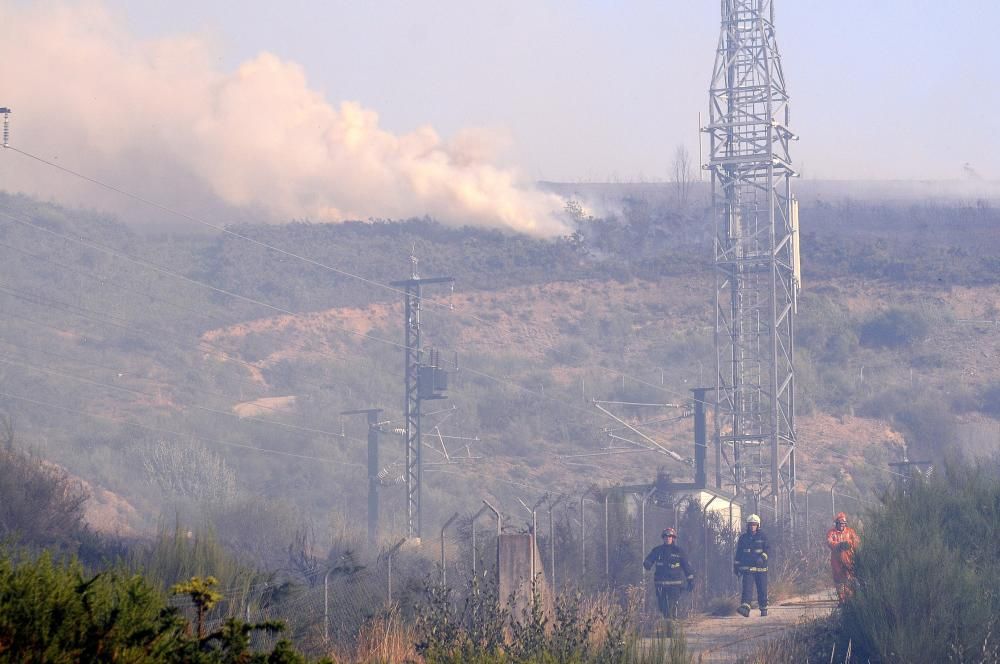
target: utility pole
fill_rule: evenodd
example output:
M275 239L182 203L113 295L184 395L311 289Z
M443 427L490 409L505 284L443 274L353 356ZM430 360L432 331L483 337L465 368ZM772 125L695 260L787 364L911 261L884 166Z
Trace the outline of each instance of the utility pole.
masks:
M791 192L791 179L796 176L789 151L790 143L798 138L789 128L789 100L775 34L774 0L721 0L721 30L710 89L709 124L702 130L708 134L710 147L707 168L712 175L715 239L716 371L715 432L730 467L729 481L738 495L762 497L774 504L780 526L791 530L794 512L796 430L795 425L794 317L801 280L798 246L798 206Z
M893 468L896 474L895 479L897 487L903 492L907 492L912 481L914 468L921 472L925 468L932 467L932 461L913 461L909 460L904 457L904 460L899 462L890 462L888 465Z
M454 283L454 277L419 278L416 256L411 258L412 264L411 279L394 282L390 285L404 290L405 364L404 412L406 445L405 456L405 477L407 501L407 537L420 539L421 535L422 517L421 494L422 466L421 404L422 400L447 398L443 393L447 388L447 372L439 367L437 354L431 351L430 362L424 363L421 342L420 313L423 285Z
M359 409L355 410L342 411L342 415L367 414L368 434L367 440L368 446L367 462L368 474L368 539L369 545L373 546L377 543L379 512L378 490L380 481L378 476L379 470L379 456L378 451L380 428L378 416L383 409Z

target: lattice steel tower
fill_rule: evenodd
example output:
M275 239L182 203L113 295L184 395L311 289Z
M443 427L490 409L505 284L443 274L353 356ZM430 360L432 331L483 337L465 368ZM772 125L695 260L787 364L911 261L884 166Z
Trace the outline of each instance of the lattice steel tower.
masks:
M447 372L440 368L437 353L430 351L430 362L425 361L421 333L420 315L422 300L422 287L431 284L454 283L454 277L419 278L416 257L411 257L412 266L411 279L391 282L392 287L403 289L404 300L405 344L404 374L405 388L404 397L405 449L407 512L407 538L420 538L422 530L422 434L421 430L422 402L426 400L447 398L443 394L447 387Z
M788 129L789 101L775 36L773 0L721 0L721 29L710 91L709 139L715 230L716 304L715 342L717 358L716 409L716 479L718 486L729 485L739 494L761 503L757 509L773 508L777 523L793 527L795 467L795 375L793 359L794 316L800 279L798 265L797 203L791 196L790 179L795 176L789 153L789 142L798 138ZM720 457L727 459L728 475L724 477Z

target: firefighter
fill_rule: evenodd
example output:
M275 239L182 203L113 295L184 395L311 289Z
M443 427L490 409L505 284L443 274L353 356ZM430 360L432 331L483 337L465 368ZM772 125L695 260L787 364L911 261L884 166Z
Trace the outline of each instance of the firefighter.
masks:
M767 596L768 546L766 537L760 527L761 521L759 515L751 514L746 521L748 530L739 537L736 547L734 561L734 573L742 578L741 606L736 610L745 618L750 615L754 586L756 586L757 598L761 616L767 616L768 601Z
M676 543L676 530L669 527L661 532L663 544L653 548L643 562L643 566L647 571L655 566L654 581L658 607L663 616L669 620L676 619L678 602L682 590L692 591L694 587L694 573L683 550Z
M854 556L857 548L860 543L860 539L855 530L847 526L847 515L843 512L839 512L834 518L834 527L827 532L827 544L831 551L831 564L833 579L837 592L839 603L843 604L851 595L851 583L854 577Z

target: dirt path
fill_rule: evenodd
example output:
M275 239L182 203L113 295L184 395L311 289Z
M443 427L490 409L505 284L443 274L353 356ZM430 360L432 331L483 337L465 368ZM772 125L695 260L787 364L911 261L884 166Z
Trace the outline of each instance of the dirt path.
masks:
M830 591L823 591L814 594L790 598L770 606L768 617L761 617L756 608L748 619L738 615L723 617L710 617L700 616L682 622L689 651L704 664L734 663L740 656L749 654L757 644L780 635L802 622L823 617L831 613L836 606L835 595Z

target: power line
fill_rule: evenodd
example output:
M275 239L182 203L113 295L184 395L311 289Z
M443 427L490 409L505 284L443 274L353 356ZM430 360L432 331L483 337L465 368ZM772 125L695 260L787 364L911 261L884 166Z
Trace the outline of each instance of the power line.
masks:
M111 254L118 258L153 269L158 272L239 300L275 311L284 315L298 317L302 315L296 312L203 282L143 259L138 259L103 245L90 241L70 237L39 225L20 219L0 210L0 215L8 218L18 223L30 226L44 232ZM393 346L402 349L406 347L402 344L341 326L341 330L350 334Z
M93 310L66 303L26 294L7 288L0 282L0 292L29 303L67 313L89 321L112 326L134 334L149 335L150 331L142 330L111 319L115 316L108 314L104 318ZM217 354L223 359L246 367L252 371L259 371L260 367L229 353L221 348L199 338L196 342L196 348L206 349ZM174 346L185 352L191 349L186 340L178 341L181 337L168 334L159 329L154 336L159 340L175 338L171 342ZM6 315L57 330L51 325L13 314ZM319 390L319 386L304 382L303 385Z
M130 288L114 282L113 278L93 274L77 269L48 257L32 253L26 250L0 241L0 246L20 253L31 258L49 263L67 271L95 281L102 285L109 285L122 291L136 294L188 313L203 317L224 325L232 324L230 322L201 310L175 303L150 293ZM0 211L0 215L7 216L4 212Z
M2 343L47 356L108 371L120 375L125 373L121 367L112 367L69 356L56 353L4 339ZM240 401L234 397L224 393L185 386L185 391L212 396L232 401ZM18 315L5 312L4 316L23 320L54 329L54 327ZM279 413L284 412L282 409L262 403L254 403L255 407ZM157 382L152 378L148 378L129 372L130 378L150 382ZM328 433L333 436L346 437L341 434ZM346 438L353 441L358 439Z
M70 308L78 308L64 303L39 301L31 297L25 296L7 288L0 284L0 291L16 298L25 300L41 306L46 306L69 312L74 315L79 316L87 320L92 320L123 328L129 331L142 333L142 331L113 321L91 316L81 313L71 311ZM513 387L535 393L533 391L503 379L497 379L487 374L482 374L488 378L512 385ZM365 442L359 439L345 436L341 434L316 430L327 435L335 436L358 442ZM223 411L217 411L214 409L209 409L195 406L198 408L211 412L215 412L232 417L239 417L230 413ZM137 392L152 399L155 395L134 390L130 391ZM120 386L102 384L113 389L127 389ZM88 380L66 374L62 374L72 379L75 378L79 380ZM92 313L92 310L80 307L79 308L87 312ZM285 426L294 427L294 425L283 425L283 423L274 423L281 426ZM273 423L271 420L260 420L262 422ZM590 410L578 409L589 414ZM469 370L474 373L481 373L474 370ZM208 345L207 342L200 342ZM93 383L98 381L89 381ZM539 392L539 396L543 396Z
M0 391L0 397L11 399L87 417L109 421L122 425L130 426L158 433L196 440L210 444L228 446L299 459L324 462L351 467L366 468L363 464L354 463L327 458L293 453L232 442L212 440L200 436L132 422L122 421L113 417L82 411L52 403L38 400L4 391Z
M109 320L77 312L71 311L72 308L78 308L92 314L92 310L63 303L41 300L20 294L4 287L0 283L0 291L18 299L22 299L37 305L50 307L67 312L85 319L107 324L122 328L129 331L144 334L143 331ZM512 385L513 387L535 393L533 391L503 379L497 379L487 374L482 374L488 378ZM253 365L233 357L233 360L254 368ZM364 442L359 439L344 436L349 440L357 442ZM216 348L206 342L198 342L212 348ZM590 413L592 411L576 408L583 412ZM473 373L481 373L474 370L468 370ZM340 435L326 432L330 435ZM544 395L537 393L540 397Z
M125 196L249 242L253 244L305 262L312 265L398 293L403 292L398 289L294 253L205 221L105 183L16 148L10 148L20 154ZM84 246L106 252L127 261L146 266L156 271L243 301L267 308L295 318L301 314L196 280L145 260L137 259L100 244L88 241L78 240L5 213L0 212L4 216L14 221L70 241L78 242ZM485 372L465 367L466 372L505 385L543 399L562 404L574 410L585 413L591 417L597 416L593 411L575 406L539 391L528 388L509 380L493 376ZM405 345L354 330L344 329L349 333L404 349ZM614 370L615 374L666 392L681 395L679 391L668 389ZM484 324L489 323L473 314L462 314ZM427 301L434 306L444 306L432 300Z
M284 423L250 417L244 417L225 411L221 411L197 405L189 405L193 408L237 418L237 419L265 423L306 432L330 436L361 443L366 441L339 433L319 429L315 429ZM157 395L115 385L102 383L88 379L48 369L39 368L25 365L46 372L119 390L131 392L152 398L158 398ZM34 302L29 298L5 288L0 283L0 291L16 298L25 300L41 306L49 306L59 309L58 303ZM116 369L93 363L57 355L48 351L43 351L36 349L30 350L72 361L83 363L117 373ZM95 318L63 309L69 313L91 320L121 327L134 332L142 332L119 324L112 321ZM225 394L191 388L184 388L194 392L199 392L236 401L234 397ZM47 327L51 326L14 314L6 315ZM24 348L28 347L16 343L4 340L10 345ZM260 407L270 410L277 410L260 403ZM8 361L7 364L16 364Z
M404 290L370 279L253 238L226 227L217 225L200 218L132 193L13 146L6 146L15 152L78 178L165 212L169 213L220 232L243 240L260 247L304 262L310 265L401 295L406 295ZM687 394L637 378L616 370L598 367L601 371L630 379L638 383L675 395L690 398ZM481 324L489 326L490 322L466 311L463 315ZM454 310L433 300L422 297L420 299L435 307L442 307L450 311ZM272 306L233 293L232 296L264 306ZM554 351L554 346L535 341L536 345L542 346ZM196 283L200 283L185 277L181 277Z
M127 387L106 383L56 370L31 364L0 358L0 363L16 366L97 386L155 399L158 395ZM194 409L213 414L220 415L241 421L247 421L290 429L301 433L316 434L340 438L344 438L343 434L253 417L244 417L237 414L196 404L187 404L183 407Z
M19 223L66 240L108 253L114 256L133 263L146 266L160 273L175 277L190 283L208 288L214 291L294 317L303 315L252 298L204 283L145 260L135 258L106 246L93 242L72 237L19 218L0 210L0 215ZM463 366L463 371L516 389L536 397L564 405L569 408L586 414L591 417L598 417L593 411L577 406L530 388L525 387L508 379L499 378L484 372ZM339 327L342 331L374 341L388 344L398 348L406 349L405 345L344 327Z

